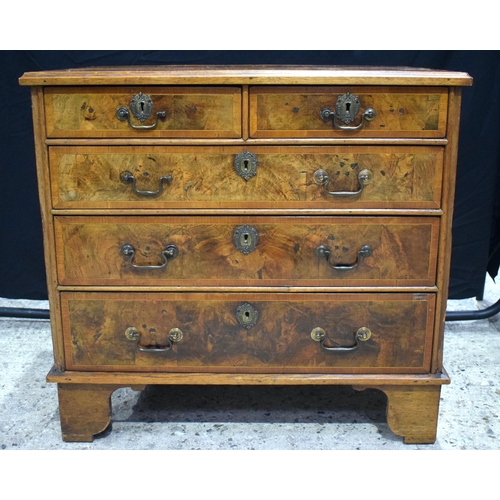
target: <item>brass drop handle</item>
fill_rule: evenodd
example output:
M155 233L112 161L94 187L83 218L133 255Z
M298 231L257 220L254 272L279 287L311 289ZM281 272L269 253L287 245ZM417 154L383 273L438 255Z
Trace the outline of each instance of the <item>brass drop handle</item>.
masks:
M168 342L167 345L161 347L155 346L148 346L148 347L140 345L141 335L138 329L134 327L130 327L126 329L125 334L126 338L131 341L135 341L137 349L142 352L164 352L168 351L172 349L174 343L180 342L183 338L183 333L179 328L174 328L170 330L167 338Z
M163 120L166 118L166 111L160 111L156 113L156 121L151 125L135 125L131 123L130 118L130 114L129 110L125 107L121 107L117 109L116 114L117 118L121 121L127 120L129 127L135 130L152 130L156 128L158 124L158 120L159 118Z
M365 186L369 184L373 178L373 174L370 170L366 169L361 170L358 174L358 181L360 186L359 190L353 192L349 191L328 191L328 185L331 179L328 174L325 170L319 169L314 172L313 177L314 182L319 185L323 185L325 193L329 195L341 197L350 196L355 196L360 195L363 191Z
M119 107L116 112L116 117L121 121L128 121L129 127L135 130L151 130L157 127L159 119L165 120L167 115L165 111L158 111L156 114L156 120L154 124L146 126L144 125L136 126L131 123L130 114L131 114L142 123L151 116L153 108L153 102L151 96L144 94L141 92L133 97L132 98L130 104L130 110L125 107Z
M121 247L121 252L124 256L128 258L128 261L132 268L142 270L154 270L163 269L167 267L168 261L174 259L179 253L178 249L175 245L171 244L167 245L161 253L163 259L163 263L159 265L137 265L133 263L133 261L135 254L135 248L130 244L126 244Z
M132 189L134 193L140 196L155 197L159 196L163 191L163 183L170 183L172 180L172 176L162 176L159 180L159 189L156 191L138 190L136 184L136 179L132 173L128 171L124 171L120 173L120 179L122 183L127 184L132 184Z
M311 332L311 337L314 341L319 342L322 348L328 351L351 351L357 349L360 344L358 342L364 342L370 339L371 335L371 331L365 327L360 327L354 335L354 339L355 343L353 345L345 346L340 345L335 342L331 341L336 346L330 347L325 345L326 339L326 334L324 330L319 327L315 327Z
M331 108L325 108L320 111L320 117L324 122L333 121L333 126L338 129L348 131L354 131L362 128L365 122L373 120L376 116L376 111L370 107L366 109L361 116L361 122L356 126L349 126L341 125L341 122L345 123L346 125L354 121L356 118L360 108L360 104L359 97L348 92L338 97L334 112Z
M362 259L366 258L372 255L373 251L372 247L368 245L363 245L360 249L358 253L358 257L356 262L352 265L336 264L331 263L332 254L328 247L321 245L315 249L315 255L320 258L326 258L328 264L331 269L339 271L345 271L352 270L357 268Z

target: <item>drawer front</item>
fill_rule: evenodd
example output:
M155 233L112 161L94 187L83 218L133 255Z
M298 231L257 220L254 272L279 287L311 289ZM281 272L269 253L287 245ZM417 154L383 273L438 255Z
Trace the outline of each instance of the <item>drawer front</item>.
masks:
M415 137L428 138L445 138L447 114L448 92L447 88L376 87L277 87L251 87L250 92L250 135L255 138L276 137L364 137L387 138ZM320 113L327 108L335 113L338 98L348 93L359 98L359 110L355 121L348 123L338 119L334 122L343 127L354 127L360 125L363 112L368 108L375 110L376 116L370 121L364 120L363 125L358 130L342 130L336 127L332 120L324 121ZM351 110L356 106L352 103Z
M214 216L166 217L64 217L55 217L57 264L59 282L64 285L145 285L226 286L434 286L436 277L436 256L438 240L439 218L429 217L414 218L360 217L221 217ZM176 256L169 258L170 245L175 245Z
M435 299L433 294L201 294L158 294L133 293L103 294L61 293L65 352L68 369L83 370L192 372L318 373L428 373L431 349ZM317 340L317 327L324 331L324 342ZM246 323L240 319L249 311L252 316ZM362 340L355 338L361 328ZM326 350L333 347L343 347L348 349Z
M150 137L233 138L241 136L241 90L236 87L94 87L46 88L44 92L47 133L49 138L81 137L90 138L134 137L146 138ZM151 109L138 99L132 100L141 93L152 101ZM151 114L141 122L141 114L134 116L133 111L144 109ZM127 110L122 118L128 113L130 120L117 118L117 111L123 108ZM165 117L157 116L158 112L165 113ZM154 126L156 122L156 128L143 128Z
M283 208L439 208L441 204L443 149L439 147L400 146L396 147L373 146L341 147L249 147L248 155L242 147L86 147L51 147L49 151L53 207L58 208L256 208L264 209Z

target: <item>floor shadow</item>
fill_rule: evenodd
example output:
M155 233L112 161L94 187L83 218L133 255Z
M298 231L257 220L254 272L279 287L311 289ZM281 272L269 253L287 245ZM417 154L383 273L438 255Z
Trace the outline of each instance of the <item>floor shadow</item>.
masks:
M141 392L126 421L137 422L210 422L257 423L334 423L358 423L362 422L377 423L386 423L386 396L380 391L368 389L361 392L356 391L349 386L174 386L149 385Z

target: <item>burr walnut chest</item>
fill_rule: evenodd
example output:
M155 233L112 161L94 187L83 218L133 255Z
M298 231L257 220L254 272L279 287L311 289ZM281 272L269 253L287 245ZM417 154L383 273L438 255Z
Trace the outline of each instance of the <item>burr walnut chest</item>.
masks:
M388 426L408 443L435 442L441 385L450 383L441 363L449 270L452 215L462 86L471 85L472 79L465 73L407 68L296 67L262 66L170 66L158 67L91 68L24 74L19 83L32 87L33 115L55 363L47 380L57 383L63 440L90 441L110 424L112 392L123 386L139 390L149 384L285 384L350 385L357 389L374 388L386 393Z

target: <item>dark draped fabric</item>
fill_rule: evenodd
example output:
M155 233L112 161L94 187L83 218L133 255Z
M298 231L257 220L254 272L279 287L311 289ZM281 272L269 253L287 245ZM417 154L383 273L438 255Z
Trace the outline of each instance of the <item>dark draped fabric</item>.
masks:
M500 262L500 179L499 156L500 122L500 51L4 51L0 53L2 109L0 124L0 297L12 298L45 299L47 295L46 288L40 213L37 190L30 96L30 88L18 86L18 79L24 72L90 66L197 64L289 64L423 67L468 72L474 79L474 86L463 89L463 101L454 222L450 290L450 297L455 299L481 296L486 272L496 277Z

